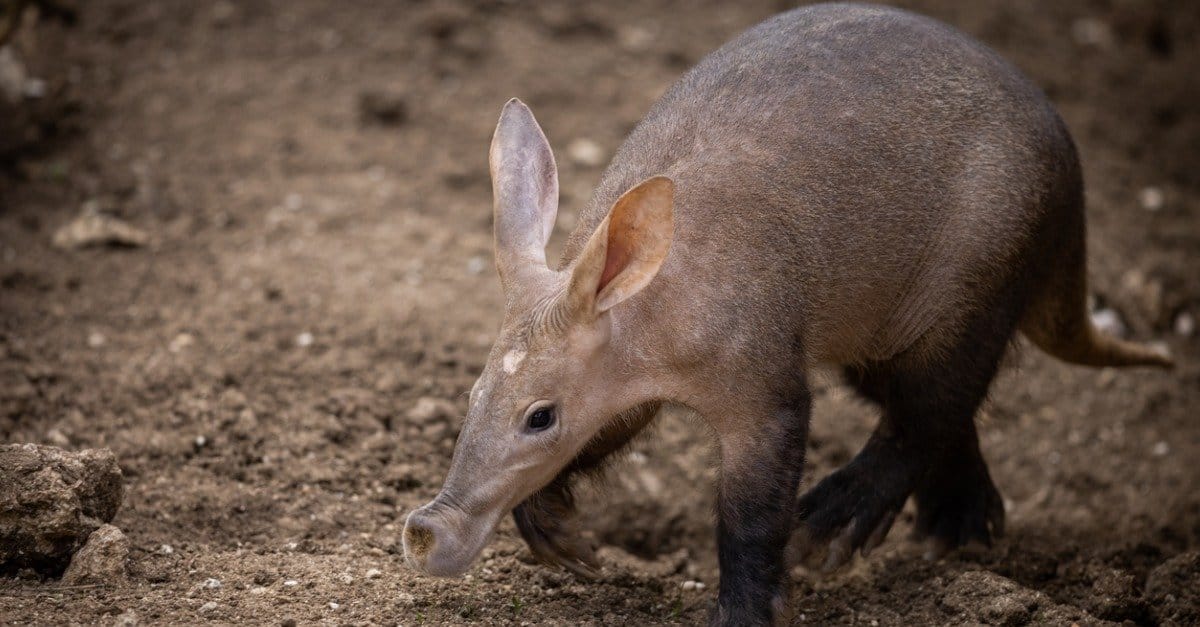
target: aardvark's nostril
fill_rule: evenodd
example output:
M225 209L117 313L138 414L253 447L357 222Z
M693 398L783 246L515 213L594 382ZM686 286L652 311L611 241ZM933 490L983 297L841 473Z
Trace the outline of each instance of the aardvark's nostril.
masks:
M422 526L410 524L405 530L405 534L408 546L415 555L423 555L429 551L433 544L434 540L434 535L431 529Z
M404 531L405 547L412 557L419 558L423 557L429 552L433 545L435 540L434 532L429 528L416 521L410 521L405 527Z

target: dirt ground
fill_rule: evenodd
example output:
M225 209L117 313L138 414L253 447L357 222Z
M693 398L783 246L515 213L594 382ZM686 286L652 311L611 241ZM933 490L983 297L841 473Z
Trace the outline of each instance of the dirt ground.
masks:
M602 547L606 575L595 583L534 563L508 520L468 576L448 581L418 577L404 566L399 535L405 513L435 495L448 464L467 395L499 323L500 293L492 263L487 145L502 102L518 95L535 110L559 156L563 208L553 246L558 245L624 135L680 72L742 29L790 5L779 2L506 2L490 0L351 3L292 0L229 2L95 0L78 3L74 25L45 18L19 32L13 51L45 92L0 106L0 442L38 442L70 448L110 447L120 459L129 492L115 522L133 541L130 579L110 586L72 588L28 572L0 579L0 624L159 622L409 624L482 623L611 624L703 622L718 583L712 512L713 453L701 423L670 412L603 484L583 495L586 524ZM950 22L997 48L1045 87L1076 135L1088 180L1090 268L1098 305L1119 313L1134 338L1166 342L1181 364L1174 372L1094 370L1064 366L1028 347L1014 351L981 419L984 453L1007 504L1009 534L996 547L928 562L906 538L911 519L901 520L880 552L829 578L795 569L794 624L1099 623L1196 624L1200 615L1200 343L1187 324L1200 314L1200 4L1125 0L1001 1L912 0L903 5ZM818 394L807 484L849 460L877 418L832 378ZM151 234L147 247L59 250L51 236L89 203ZM422 397L449 401L454 412L411 412Z

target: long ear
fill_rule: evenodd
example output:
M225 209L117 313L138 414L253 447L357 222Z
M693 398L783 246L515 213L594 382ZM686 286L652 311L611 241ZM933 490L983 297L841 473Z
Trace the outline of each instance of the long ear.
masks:
M607 310L637 293L653 279L667 256L673 239L673 209L674 185L670 178L656 176L641 182L623 194L590 238L573 271L568 293L573 310L588 315L595 315Z
M558 179L554 157L547 140L529 108L515 97L504 106L492 140L489 156L490 171L493 184L496 263L504 283L527 268L542 268L546 266L545 247L554 226L558 200Z

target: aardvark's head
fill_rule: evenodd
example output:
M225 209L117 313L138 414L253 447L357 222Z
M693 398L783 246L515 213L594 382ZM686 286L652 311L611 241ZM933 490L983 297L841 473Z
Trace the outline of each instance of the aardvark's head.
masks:
M461 574L470 566L503 515L553 479L611 419L645 399L636 377L614 350L611 309L640 291L653 279L667 255L672 239L673 181L664 177L650 178L624 193L592 234L581 254L562 272L548 268L544 250L556 219L558 195L557 171L550 146L528 107L514 99L505 105L491 144L490 167L493 184L496 261L506 301L503 325L481 375L471 391L469 407L445 483L433 501L409 514L402 537L407 562L419 571L442 576Z

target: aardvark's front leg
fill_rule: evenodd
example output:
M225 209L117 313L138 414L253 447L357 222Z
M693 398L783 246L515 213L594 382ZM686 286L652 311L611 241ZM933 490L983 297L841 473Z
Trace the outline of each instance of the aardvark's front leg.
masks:
M721 456L718 502L718 548L721 573L717 608L709 622L714 625L766 625L782 618L787 602L787 571L784 554L791 533L794 504L802 470L811 402L806 388L745 414L714 422L720 442Z

